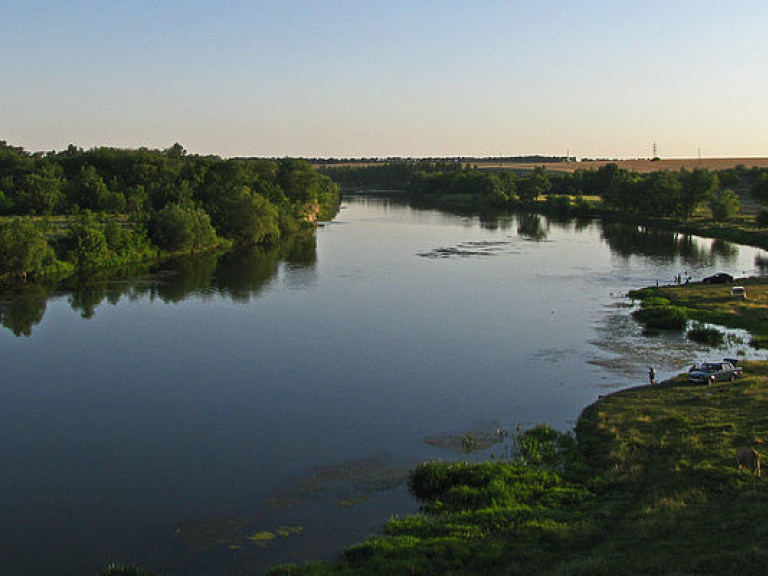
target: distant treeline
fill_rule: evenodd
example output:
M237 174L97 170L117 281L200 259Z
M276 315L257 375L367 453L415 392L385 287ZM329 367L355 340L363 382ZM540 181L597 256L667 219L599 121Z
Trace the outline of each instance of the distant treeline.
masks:
M321 169L345 189L406 189L413 199L427 201L462 199L465 206L474 208L491 207L512 207L533 202L545 197L547 206L555 209L582 208L587 204L579 198L594 196L601 198L601 209L665 217L690 218L704 202L711 208L714 219L723 220L731 217L739 210L739 200L732 188L750 188L757 201L768 202L768 169L739 167L715 172L700 168L676 172L665 170L643 174L628 171L613 163L594 169L580 169L570 173L549 173L543 165L527 172L498 169L479 169L472 164L454 160L437 162L420 161L392 162L363 166L343 166Z
M106 265L151 258L160 250L170 252L201 250L212 246L275 243L284 235L312 226L313 220L330 218L338 205L339 187L326 176L317 173L309 162L299 159L231 159L187 154L178 143L166 150L99 148L84 150L71 146L66 151L32 153L0 141L0 214L6 216L0 224L0 275L22 276L43 270L72 268L82 273ZM63 220L55 215L68 215Z
M307 160L316 165L370 166L376 164L411 163L425 162L430 163L442 163L447 162L467 164L484 163L529 163L544 164L568 161L576 161L576 157L533 155L526 156L484 157L465 156L449 157L424 157L414 158L410 157L366 158L307 158Z

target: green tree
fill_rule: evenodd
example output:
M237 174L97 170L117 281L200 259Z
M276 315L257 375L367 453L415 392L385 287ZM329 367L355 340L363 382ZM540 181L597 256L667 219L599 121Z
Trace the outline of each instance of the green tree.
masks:
M763 204L768 204L768 172L763 171L758 176L752 185L751 189L751 193L755 200Z
M278 225L278 211L273 205L260 195L253 192L245 186L228 191L220 198L214 218L217 230L222 235L238 244L244 245L276 242L280 237L280 231Z
M210 216L203 210L188 203L182 204L171 203L154 215L150 221L150 237L160 248L172 251L197 250L213 245L217 242L216 232L211 224Z
M48 243L42 226L26 218L17 218L0 226L0 275L10 275L18 277L24 277L39 270L45 264L53 261L55 257L52 249Z
M52 163L46 163L37 171L29 174L24 178L19 199L20 210L26 213L34 213L50 215L56 212L59 207L63 205L64 199L64 182L63 171L59 165Z
M532 174L521 181L517 187L518 195L521 201L526 202L530 202L536 200L536 198L550 190L551 184L546 174L546 169L541 166L535 168Z
M719 183L718 175L705 169L700 168L696 168L691 172L684 172L681 179L682 187L677 215L685 217L690 217L701 203L706 201L716 193L718 189Z
M119 211L125 208L125 198L120 192L111 192L94 166L88 165L82 167L76 177L70 181L69 192L70 203L83 209L94 211Z
M660 216L681 215L681 207L682 185L677 174L668 170L664 170L648 174L641 182L638 199L638 212Z
M709 204L713 219L717 221L726 221L731 219L739 212L740 206L740 202L738 197L734 191L730 189L724 189L710 197Z
M104 265L109 254L108 245L103 226L98 222L90 211L85 211L70 228L66 238L69 246L68 258L74 264L77 274L82 277L90 274L97 268Z

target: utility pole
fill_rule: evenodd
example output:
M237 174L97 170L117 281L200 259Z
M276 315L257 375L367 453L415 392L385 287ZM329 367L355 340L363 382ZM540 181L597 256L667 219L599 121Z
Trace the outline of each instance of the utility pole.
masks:
M657 145L655 141L653 144L653 154L652 158L654 159L658 157L657 150Z

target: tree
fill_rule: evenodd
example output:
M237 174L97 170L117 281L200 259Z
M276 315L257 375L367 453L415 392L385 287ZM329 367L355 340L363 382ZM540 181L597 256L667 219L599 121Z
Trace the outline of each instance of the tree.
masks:
M661 216L681 215L681 205L682 185L677 174L668 170L664 170L648 174L642 181L640 193L638 199L638 212Z
M207 247L215 244L217 240L216 232L211 224L210 217L205 211L188 203L182 204L171 203L154 215L150 221L150 237L160 248L172 251L195 250Z
M738 197L734 191L730 189L725 189L714 195L710 198L709 205L712 212L713 219L717 221L726 221L734 217L738 212L740 208L740 202Z
M290 158L285 158L279 162L278 166L277 179L286 196L292 204L306 204L318 199L319 187L321 175L314 171L311 165L306 160Z
M756 179L751 188L751 194L756 200L762 204L768 204L768 172L762 172Z
M19 198L20 210L25 213L34 213L50 215L56 212L59 207L63 205L64 197L63 189L65 182L62 169L58 164L46 163L37 171L29 174L24 178Z
M696 168L691 172L684 172L681 179L682 187L677 215L685 217L690 217L701 203L706 201L716 193L718 189L719 182L717 174L708 170L700 168Z
M0 226L0 275L8 274L19 277L23 277L38 270L46 263L54 260L53 251L47 241L44 230L40 225L27 218L18 218Z
M262 196L251 191L248 187L243 186L236 189L229 189L219 200L214 213L214 221L220 234L242 245L276 242L280 237L280 231L278 225L278 210Z
M74 263L76 271L81 277L92 273L94 269L104 264L109 253L107 242L103 227L95 218L90 211L86 211L71 227L67 235L67 241L69 245L69 260Z
M546 174L546 169L541 166L535 168L532 174L527 178L521 181L517 188L519 198L525 202L534 201L540 195L545 193L552 187Z

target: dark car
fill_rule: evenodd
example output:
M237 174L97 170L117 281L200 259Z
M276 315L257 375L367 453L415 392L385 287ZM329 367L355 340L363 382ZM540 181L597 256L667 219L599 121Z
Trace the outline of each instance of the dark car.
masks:
M734 281L734 277L726 273L717 273L717 274L703 278L702 281L703 284L711 284L730 283Z
M742 376L743 371L742 368L737 366L731 361L725 361L721 362L706 362L697 367L695 366L690 369L688 375L689 382L700 383L711 383L721 381L731 381Z

